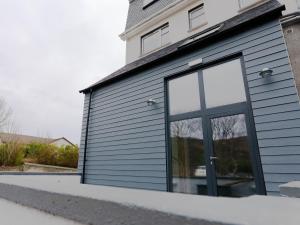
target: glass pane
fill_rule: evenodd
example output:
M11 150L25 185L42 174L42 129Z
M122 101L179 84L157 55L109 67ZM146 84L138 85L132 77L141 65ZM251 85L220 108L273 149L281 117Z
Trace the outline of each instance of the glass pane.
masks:
M190 14L191 19L198 17L204 14L204 7L202 6L203 7L199 7L191 11Z
M203 70L203 74L205 94L206 104L207 108L215 107L220 106L246 101L246 98L244 85L241 65L240 58L232 61Z
M162 33L161 40L161 44L162 46L167 44L170 40L169 39L169 32L167 32L164 30L165 33Z
M188 75L175 79L169 81L169 104L170 114L172 115L184 113L193 111L200 110L200 98L199 89L198 76L197 72L192 74Z
M217 158L215 162L218 190L218 195L223 196L240 197L252 195L256 193L256 190L250 155L251 150L248 143L247 133L245 119L245 115L241 114L239 115L217 118L212 120L213 140L214 154Z
M158 30L153 33L143 38L143 53L147 53L160 47L161 47L161 30Z
M190 29L196 28L197 27L201 25L205 22L205 18L204 7L200 7L190 12Z
M173 191L175 192L195 194L200 194L207 195L207 187L205 159L203 139L202 120L197 118L197 119L184 120L171 123L171 135L172 157Z

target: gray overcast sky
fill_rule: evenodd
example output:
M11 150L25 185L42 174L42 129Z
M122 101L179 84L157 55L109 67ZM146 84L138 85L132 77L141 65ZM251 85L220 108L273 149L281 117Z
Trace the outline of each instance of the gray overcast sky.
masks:
M64 136L79 144L82 115L83 95L79 94L78 90L83 88L98 80L124 65L125 61L125 43L119 39L118 35L124 30L128 4L128 0L119 0L115 1L109 0L0 0L0 27L1 31L0 38L0 94L12 108L16 125L18 132L25 134L49 137L57 137Z

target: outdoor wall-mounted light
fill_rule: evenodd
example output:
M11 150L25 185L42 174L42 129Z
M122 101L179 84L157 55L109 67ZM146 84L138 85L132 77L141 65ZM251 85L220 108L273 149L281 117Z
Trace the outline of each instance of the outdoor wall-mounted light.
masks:
M264 78L271 76L273 74L273 70L272 70L268 68L264 68L260 71L259 75L263 78Z
M147 105L150 106L151 106L157 103L156 100L150 98L150 99L147 100Z

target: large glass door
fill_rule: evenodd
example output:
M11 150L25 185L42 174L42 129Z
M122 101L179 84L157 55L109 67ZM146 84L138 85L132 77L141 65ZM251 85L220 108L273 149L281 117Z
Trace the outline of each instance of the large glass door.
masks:
M171 123L171 139L172 155L172 159L173 191L175 192L195 194L201 194L206 195L208 194L205 155L203 139L202 118L194 118L196 119L191 119L175 121Z
M249 143L250 139L248 135L245 114L234 115L221 117L210 119L212 131L212 146L213 150L211 159L214 166L216 182L217 188L216 188L218 196L240 197L252 195L257 193L251 157L251 149Z
M170 190L175 192L195 194L240 197L265 193L261 171L260 158L258 152L255 134L249 106L245 89L241 60L239 58L198 70L193 73L181 76L168 81L169 122L170 170Z

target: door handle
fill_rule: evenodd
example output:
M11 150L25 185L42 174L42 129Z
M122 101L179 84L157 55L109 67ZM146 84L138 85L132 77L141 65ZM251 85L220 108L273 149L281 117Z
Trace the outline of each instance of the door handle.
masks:
M219 159L217 158L219 157L215 157L211 156L210 159L211 161Z

